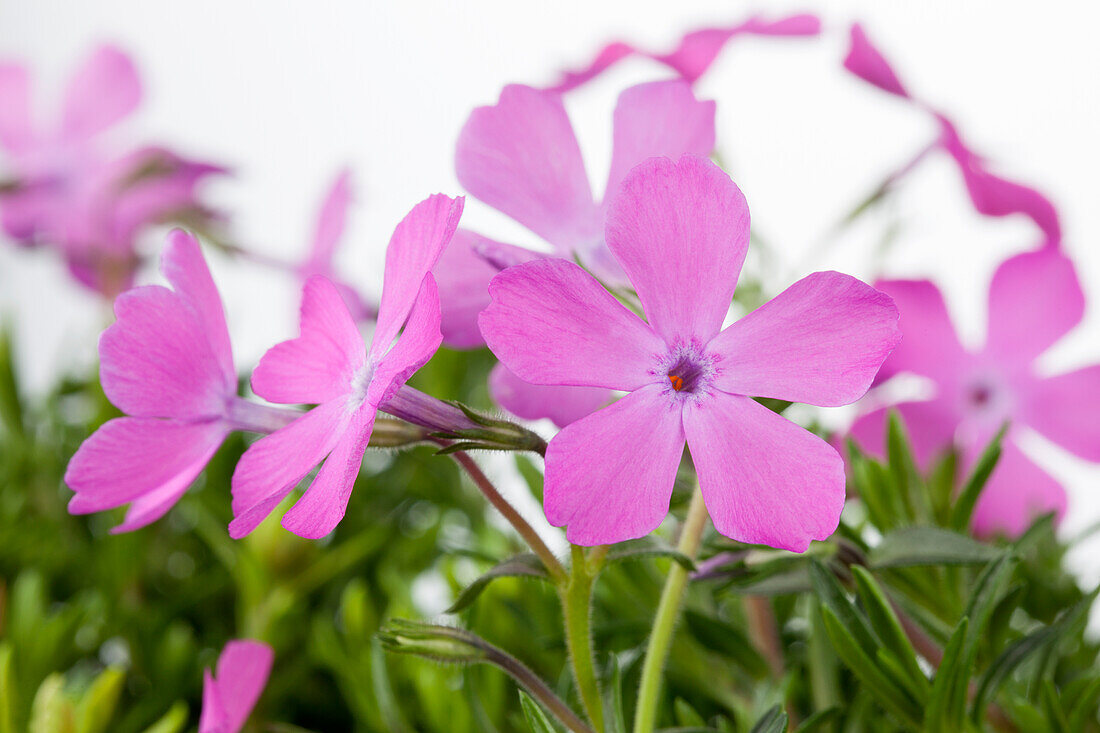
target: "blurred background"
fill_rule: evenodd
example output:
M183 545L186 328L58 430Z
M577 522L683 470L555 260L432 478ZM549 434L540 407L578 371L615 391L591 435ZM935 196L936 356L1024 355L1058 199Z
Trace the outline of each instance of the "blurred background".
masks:
M982 333L988 280L997 262L1034 245L1037 233L1024 218L985 219L972 210L955 167L943 155L928 159L888 201L836 236L827 235L842 218L936 134L930 118L842 70L849 22L860 19L913 92L950 114L970 143L993 162L993 170L1046 192L1062 213L1066 249L1075 259L1090 303L1085 322L1044 357L1044 368L1063 372L1100 358L1100 259L1096 172L1100 167L1100 101L1093 78L1100 62L1091 15L1079 2L899 2L836 0L826 3L656 2L365 2L322 0L310 3L226 2L149 3L138 0L6 0L0 3L0 58L24 61L33 69L37 109L54 109L69 72L101 41L114 42L134 56L145 85L144 103L119 135L171 144L179 153L228 165L233 174L211 184L208 199L229 214L231 241L274 256L299 259L307 247L320 199L339 168L348 165L354 174L355 202L339 259L349 279L371 294L380 291L383 250L395 222L429 192L461 193L452 169L455 137L472 107L493 103L504 83L550 84L559 69L582 66L605 41L620 37L657 50L670 48L685 30L734 23L754 12L775 17L804 10L822 15L824 33L817 39L746 37L731 42L696 91L718 101L718 152L753 207L754 230L774 256L759 273L775 291L814 269L839 269L871 280L878 275L934 278L944 290L959 330L976 340ZM33 391L95 363L95 338L112 316L97 296L72 286L55 252L0 247L0 314L13 326L24 384ZM287 275L212 254L211 263L225 299L238 365L247 371L268 346L294 333L298 281ZM669 71L646 59L630 59L567 98L593 180L604 178L610 157L610 113L619 90L629 83L667 77ZM1068 488L1072 501L1062 532L1073 534L1100 520L1100 470L1034 437L1026 446ZM536 245L534 236L475 201L468 201L464 223L502 240ZM1100 578L1094 543L1077 549L1074 564L1092 582ZM142 245L154 253L163 239L153 231ZM151 267L138 274L143 283L157 277Z

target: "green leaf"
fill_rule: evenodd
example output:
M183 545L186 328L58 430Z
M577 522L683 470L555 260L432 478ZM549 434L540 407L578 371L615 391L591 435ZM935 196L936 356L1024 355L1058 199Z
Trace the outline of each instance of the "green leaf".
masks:
M888 600L867 570L857 566L851 568L856 584L857 591L872 628L887 650L900 665L901 669L909 683L907 687L914 695L919 703L923 703L929 691L929 684L917 661L917 654L905 633Z
M1063 711L1059 694L1052 680L1045 678L1041 686L1044 710L1047 714L1047 720L1051 733L1070 733L1069 722Z
M764 714L751 729L750 733L783 733L787 730L788 718L787 714L780 705L775 705Z
M840 707L832 707L816 712L808 717L795 729L794 733L812 733L820 729L827 724L831 723L839 718L842 711Z
M765 679L770 673L768 665L747 635L741 628L713 616L687 609L684 613L684 621L693 636L709 650L731 659L755 679Z
M883 672L869 654L864 651L856 640L845 628L831 607L823 606L821 610L826 632L838 656L860 680L883 708L890 712L907 727L916 729L921 715L919 706Z
M609 666L610 670L609 678L605 686L605 693L608 698L605 705L606 711L605 718L608 722L608 733L627 733L622 690L622 671L617 657L612 654Z
M152 725L145 729L144 733L178 733L187 725L189 714L189 709L186 703L181 700L174 703L167 713Z
M444 613L456 613L470 606L492 581L504 577L514 577L531 578L548 581L550 577L538 556L532 553L524 553L508 559L495 566L478 578L466 588L462 592L456 600Z
M28 726L28 733L75 733L71 703L64 697L64 678L58 673L53 673L42 682L35 695L32 704L30 722Z
M1090 720L1095 721L1097 712L1097 703L1100 698L1100 677L1094 677L1085 684L1070 708L1068 719L1068 726L1070 731L1080 731L1086 729L1086 723Z
M888 532L871 552L870 563L873 568L891 568L936 565L962 565L986 563L1002 555L1003 551L993 546L984 544L972 538L954 531L933 527L920 526L903 528Z
M965 668L964 653L964 645L970 624L967 618L963 617L945 648L944 655L934 678L931 693L925 711L925 730L931 733L952 733L962 730L968 681L970 676L969 670Z
M12 345L12 337L10 327L5 323L0 329L0 423L13 437L22 438L25 434L25 424L22 404L20 399Z
M832 573L818 560L810 559L810 576L814 589L822 603L824 608L830 610L847 635L851 637L868 658L872 657L880 645L866 621L857 611Z
M1003 598L1017 564L1017 558L1011 554L1006 554L988 565L978 577L963 615L969 619L970 632L965 647L965 662L970 665L975 657L978 644L985 633L989 621L997 606Z
M677 697L673 703L673 712L678 725L682 727L706 727L706 722L702 716L683 698Z
M521 689L518 691L524 716L531 733L558 733L539 705L524 691Z
M931 501L920 478L900 414L894 409L890 409L887 428L887 450L888 466L897 493L903 500L903 506L910 521L927 521L931 519Z
M656 539L648 538L621 543L614 546L618 548L607 553L605 563L619 562L627 560L650 558L665 558L673 560L690 572L695 570L695 564L693 560L682 553Z
M983 452L959 494L951 514L950 526L960 531L965 531L969 526L977 501L1000 457L1002 450L1002 443L1008 428L1007 423L999 431Z
M1042 627L1018 640L1004 650L984 673L978 684L971 707L971 719L976 723L980 723L984 716L987 704L991 701L1014 670L1035 653L1054 643L1073 628L1087 613L1094 599L1090 596L1083 599L1069 609L1054 623L1048 626Z
M108 668L99 674L83 695L75 710L76 733L104 733L113 716L124 683L125 674L120 668Z

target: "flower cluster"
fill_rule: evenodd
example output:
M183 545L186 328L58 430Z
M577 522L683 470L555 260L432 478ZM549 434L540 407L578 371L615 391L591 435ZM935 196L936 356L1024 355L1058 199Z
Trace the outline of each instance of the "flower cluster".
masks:
M1043 513L1067 511L1063 487L1020 448L1029 428L1087 460L1100 462L1100 365L1047 377L1035 361L1082 320L1086 304L1052 203L1034 188L1002 178L964 141L952 120L911 94L859 25L852 26L844 69L937 120L937 140L888 181L892 187L929 151L940 150L956 162L974 209L987 216L1026 215L1043 235L1039 248L1005 259L991 279L987 341L976 351L961 345L938 287L927 280L881 278L873 285L834 270L809 274L746 313L733 303L751 245L747 196L714 159L716 101L700 99L693 89L729 41L745 35L814 38L822 32L817 17L801 15L689 32L668 54L617 41L548 88L509 84L493 105L474 108L458 135L453 166L467 195L527 228L547 245L533 251L460 226L466 198L436 193L417 203L397 225L386 249L378 300L340 274L334 258L352 199L350 171L339 171L321 205L313 238L301 262L285 263L225 242L221 249L287 271L301 283L299 335L272 346L250 372L251 396L243 396L225 310L201 243L216 218L197 193L202 180L223 170L154 146L122 151L106 143L106 133L138 107L142 88L130 59L113 47L101 48L77 71L55 126L32 124L29 73L20 64L0 64L0 144L7 154L8 176L0 187L3 230L18 244L55 246L79 281L113 299L115 319L99 340L100 380L106 398L122 413L99 426L71 457L65 477L73 515L128 508L115 532L134 531L160 519L176 505L233 432L250 436L231 476L228 535L240 540L278 512L283 529L316 540L340 530L368 450L428 444L455 459L534 551L541 575L558 585L578 692L590 720L602 730L602 709L590 659L586 595L578 612L571 595L599 570L606 547L656 533L669 514L678 477L693 490L676 558L691 565L708 521L728 541L800 553L836 534L846 503L846 464L835 446L847 436L869 453L884 455L887 415L895 409L907 425L919 471L930 472L942 456L957 454L968 470L1007 424L1000 460L969 521L977 536L1020 535ZM622 89L612 119L613 149L607 182L595 193L562 96L632 54L655 61L676 76ZM274 653L260 642L232 641L204 680L200 733L241 731L269 675ZM574 547L569 570L480 470L467 450L528 450L544 455L544 516ZM499 407L532 426L423 393L408 383L444 346L458 350L489 349L495 364L483 382ZM652 699L688 572L681 566L671 571L641 679L638 730L652 730ZM402 629L401 643L439 650L477 648L477 659L510 670L506 655L455 630ZM875 387L850 430L830 436L783 413L791 403L833 408L858 403ZM132 287L146 227L174 222L160 256L164 284ZM905 373L926 378L932 398L883 404L891 382ZM536 696L541 689L521 664L509 671ZM586 724L566 709L557 716L576 731Z

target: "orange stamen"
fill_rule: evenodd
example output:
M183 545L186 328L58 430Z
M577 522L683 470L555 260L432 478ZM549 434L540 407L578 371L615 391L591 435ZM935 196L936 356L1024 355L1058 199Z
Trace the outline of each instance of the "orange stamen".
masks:
M684 385L683 380L680 376L674 375L669 375L669 379L672 385L674 390L678 392L682 390Z

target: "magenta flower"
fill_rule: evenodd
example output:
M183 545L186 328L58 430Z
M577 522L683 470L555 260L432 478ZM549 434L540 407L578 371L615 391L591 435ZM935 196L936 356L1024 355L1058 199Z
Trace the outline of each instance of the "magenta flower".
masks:
M315 231L305 260L296 267L296 272L304 281L314 275L324 276L336 286L356 321L372 318L376 315L376 309L367 304L357 290L340 278L336 270L334 258L345 229L348 208L352 198L351 173L345 169L338 173L322 202L318 216Z
M897 311L888 297L855 279L835 272L814 273L726 329L721 330L748 247L749 211L741 191L714 163L691 155L678 159L652 158L632 169L609 206L605 241L637 292L647 321L630 311L579 266L561 259L544 259L511 267L494 278L490 288L492 303L479 319L491 350L519 377L535 384L584 386L626 391L626 397L565 427L550 443L546 456L544 508L551 524L567 526L568 540L581 545L608 544L642 536L654 530L665 516L685 442L691 450L706 505L719 533L740 541L804 551L812 539L825 539L835 530L844 501L844 464L832 446L752 400L750 396L764 396L825 406L846 405L863 395L886 356L898 341Z
M72 514L90 513L130 504L124 521L114 532L132 531L156 520L175 504L232 430L268 432L287 422L286 417L260 405L249 403L237 396L237 379L222 304L195 237L176 229L169 234L161 269L173 289L155 285L136 288L118 297L115 303L117 321L99 338L100 374L103 390L112 403L129 416L109 420L81 445L66 468L65 483L76 493L68 505Z
M232 480L234 518L228 529L236 539L250 533L321 460L325 462L307 491L282 518L283 527L303 537L320 538L332 531L343 517L379 408L427 361L441 344L439 302L435 282L430 272L453 235L461 215L463 200L437 194L416 205L397 227L389 243L377 326L368 349L336 287L323 276L312 276L304 285L299 337L276 345L263 356L251 378L254 392L270 402L318 405L293 423L252 444L239 461Z
M579 147L559 94L518 86L505 87L496 106L478 108L472 113L458 140L455 168L460 181L471 194L528 227L552 245L553 256L579 260L606 283L625 286L627 278L606 247L603 234L608 199L632 166L655 154L677 157L685 153L709 155L714 146L715 103L696 99L687 83L676 80L637 85L621 93L614 113L612 162L602 202L594 199ZM502 268L548 255L496 242L473 232L460 230L434 273L439 278L445 343L465 349L483 344L476 317L489 304L488 283ZM562 426L609 402L610 390L576 390L570 387L531 387L498 365L489 383L494 397L503 407L524 418L549 417Z
M753 17L740 24L729 27L708 28L686 33L673 51L663 54L654 53L620 41L612 42L601 49L589 65L580 69L562 73L561 80L548 91L566 92L586 83L620 61L633 55L649 58L669 68L687 82L694 83L707 71L727 43L733 39L745 35L794 37L817 36L820 32L820 20L814 15L798 14L773 21Z
M267 681L273 662L273 653L269 645L250 640L236 640L228 642L219 657L215 675L208 670L204 672L203 698L198 733L239 733L259 698Z
M1007 180L992 173L983 159L965 144L951 120L911 94L882 54L870 41L860 25L855 23L850 29L850 46L844 62L845 68L869 83L891 94L907 100L933 116L940 129L940 136L935 145L951 157L958 167L975 211L987 217L1001 217L1018 213L1029 217L1043 234L1043 246L1060 246L1062 235L1059 217L1052 203L1042 194L1033 188Z
M1053 377L1040 376L1034 361L1081 320L1084 310L1084 298L1070 260L1049 248L1016 256L1002 263L994 275L989 294L987 339L983 349L970 353L958 341L940 291L929 281L883 281L876 285L898 302L904 340L883 365L883 376L906 372L926 377L935 384L934 397L895 405L908 427L916 459L925 469L939 453L957 447L965 465L971 465L1006 420L1011 422L1000 461L978 501L973 521L974 531L986 535L1000 531L1015 536L1024 531L1035 516L1052 510L1062 515L1067 502L1063 488L1020 450L1017 440L1028 427L1086 460L1100 461L1100 424L1095 420L1100 394L1100 364ZM861 417L852 428L852 436L868 451L883 455L885 409Z
M106 133L134 111L142 98L141 84L130 58L112 46L100 47L75 74L66 92L59 120L52 126L39 127L34 124L29 72L19 64L0 64L0 145L7 155L11 177L0 194L0 223L7 234L25 245L48 244L60 248L77 280L111 297L129 286L137 261L134 249L136 235L143 227L175 218L208 219L212 214L196 200L196 186L209 174L223 171L216 166L192 162L160 148L144 148L122 155L107 150Z

